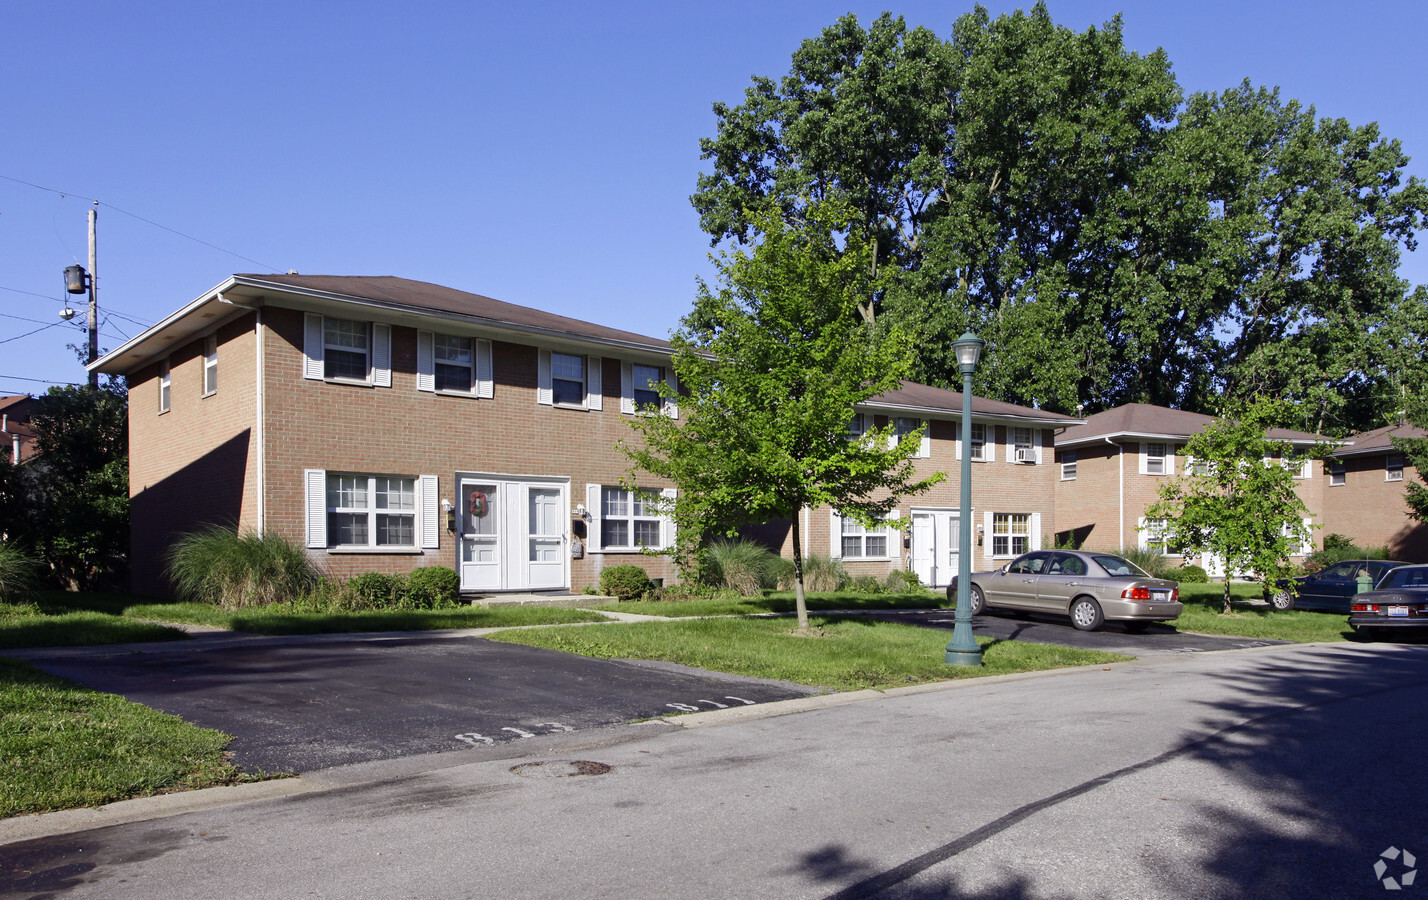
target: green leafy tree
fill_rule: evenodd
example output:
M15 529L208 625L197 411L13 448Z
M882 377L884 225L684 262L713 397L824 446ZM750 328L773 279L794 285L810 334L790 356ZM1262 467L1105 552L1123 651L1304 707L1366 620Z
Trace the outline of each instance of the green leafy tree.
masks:
M121 385L111 382L105 387L55 387L39 398L29 420L35 435L36 456L21 467L21 539L41 558L56 581L71 588L92 588L121 570L127 562L129 517L127 441L127 394Z
M911 363L911 347L897 332L877 341L858 312L872 292L871 245L861 233L841 236L852 212L846 205L832 202L808 207L797 228L768 213L749 218L763 236L751 252L735 251L716 260L721 282L716 291L701 283L695 307L675 339L674 365L682 389L679 420L660 415L645 415L631 422L640 439L620 445L636 468L671 480L679 487L672 511L680 545L676 550L684 572L693 568L703 539L717 532L731 533L737 525L783 518L791 522L798 629L807 631L800 510L825 504L872 527L886 517L904 495L921 493L946 475L918 478L912 460L920 443L920 433L894 439L891 429L872 429L861 439L848 438L855 405L898 385Z
M1428 438L1392 438L1392 445L1404 455L1406 462L1414 467L1418 480L1408 483L1405 489L1405 500L1410 516L1419 521L1428 522L1428 487L1423 483L1428 476ZM1412 424L1428 434L1428 405L1420 402L1415 410L1410 411L1408 417Z
M1193 470L1160 486L1160 499L1146 509L1146 516L1168 520L1166 543L1188 554L1215 554L1225 564L1223 612L1230 613L1232 573L1249 571L1269 584L1294 573L1288 557L1311 537L1303 521L1307 510L1296 492L1292 469L1285 461L1305 452L1267 436L1268 428L1283 414L1280 401L1259 400L1235 414L1220 417L1186 443L1184 454L1195 462ZM1314 449L1313 454L1322 454L1323 447Z
M885 14L864 29L851 14L801 45L782 79L756 78L739 106L715 104L718 132L700 145L713 170L701 176L692 200L714 242L755 240L759 230L749 210L773 206L792 225L806 218L808 203L839 196L854 208L853 229L876 248L870 270L879 273L879 293L863 304L863 317L912 336L919 351L912 377L953 388L959 384L951 342L969 328L991 343L976 386L986 396L1068 412L1084 401L1091 412L1135 400L1209 412L1223 395L1246 400L1262 392L1295 400L1299 428L1343 432L1370 426L1393 399L1406 362L1423 377L1420 350L1428 323L1396 275L1401 249L1412 249L1428 203L1428 188L1403 173L1408 157L1372 125L1357 128L1250 85L1184 98L1163 51L1142 55L1125 49L1120 17L1079 34L1056 24L1040 2L1030 10L992 18L981 6L957 19L949 40Z

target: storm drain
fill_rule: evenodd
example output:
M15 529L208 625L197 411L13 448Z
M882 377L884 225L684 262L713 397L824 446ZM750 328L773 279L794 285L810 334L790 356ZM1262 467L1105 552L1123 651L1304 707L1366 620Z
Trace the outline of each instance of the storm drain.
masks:
M612 766L598 762L582 760L557 760L527 763L514 766L510 769L511 773L527 777L555 778L606 774L612 770Z

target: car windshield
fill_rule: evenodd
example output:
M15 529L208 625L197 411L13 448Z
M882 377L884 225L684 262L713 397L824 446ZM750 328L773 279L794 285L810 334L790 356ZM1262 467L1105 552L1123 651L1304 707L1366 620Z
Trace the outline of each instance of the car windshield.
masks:
M1380 585L1379 589L1414 587L1423 587L1428 586L1428 567L1401 567L1390 570Z
M1114 577L1136 576L1149 577L1147 573L1128 560L1117 556L1100 555L1093 557L1094 561L1104 569L1110 575Z

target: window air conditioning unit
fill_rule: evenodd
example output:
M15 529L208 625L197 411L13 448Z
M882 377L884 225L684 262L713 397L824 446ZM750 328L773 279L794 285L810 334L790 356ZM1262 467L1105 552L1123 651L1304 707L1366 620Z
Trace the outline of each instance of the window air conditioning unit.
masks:
M1035 464L1037 461L1037 455L1035 449L1018 448L1015 452L1015 461L1018 463L1024 463Z

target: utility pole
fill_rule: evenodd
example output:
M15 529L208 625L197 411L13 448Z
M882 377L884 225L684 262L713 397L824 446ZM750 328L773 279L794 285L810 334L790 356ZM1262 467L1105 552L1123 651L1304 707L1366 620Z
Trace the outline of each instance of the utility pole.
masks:
M96 244L97 202L88 210L88 246L89 290L87 324L88 332L88 363L93 363L98 357L97 305L96 264ZM98 388L98 373L91 370L89 374L89 384L91 388Z

